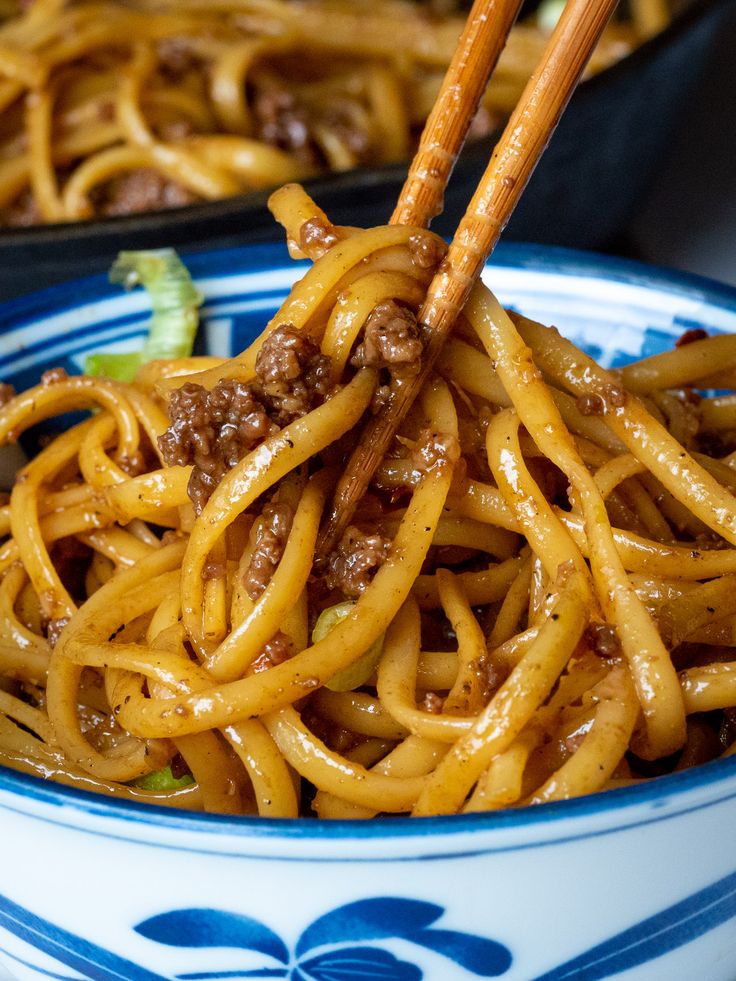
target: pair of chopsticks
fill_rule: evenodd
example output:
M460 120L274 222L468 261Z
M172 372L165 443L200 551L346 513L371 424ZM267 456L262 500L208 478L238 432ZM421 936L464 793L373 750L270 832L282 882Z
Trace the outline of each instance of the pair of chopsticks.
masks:
M502 135L440 267L430 285L417 319L423 332L424 350L421 368L367 424L335 491L331 508L320 535L318 551L323 557L335 547L351 520L356 507L403 420L430 373L443 344L521 196L558 123L618 0L568 0L544 53ZM476 0L428 121L391 221L424 228L442 209L444 190L484 91L521 6L521 0Z

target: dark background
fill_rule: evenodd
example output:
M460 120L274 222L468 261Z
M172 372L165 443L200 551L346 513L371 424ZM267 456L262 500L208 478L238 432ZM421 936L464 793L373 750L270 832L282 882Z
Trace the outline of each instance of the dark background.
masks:
M631 222L626 249L647 260L713 277L736 285L736 0L732 0L702 78L694 87L683 109L683 120L673 140L658 177L647 196L641 214Z

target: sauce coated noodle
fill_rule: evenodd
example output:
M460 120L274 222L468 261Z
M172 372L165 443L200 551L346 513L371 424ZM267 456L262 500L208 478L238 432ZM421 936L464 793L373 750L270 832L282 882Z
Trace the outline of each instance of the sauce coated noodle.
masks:
M606 790L730 753L736 702L736 396L702 397L697 391L735 386L736 336L688 336L676 350L606 372L552 329L505 311L485 286L477 286L436 367L339 546L331 555L316 555L319 528L330 494L365 416L416 368L422 336L413 314L445 249L428 231L393 226L363 230L335 228L298 186L287 186L271 198L293 250L315 260L259 338L233 360L198 358L144 365L132 385L56 372L0 408L0 437L7 442L38 421L76 408L97 411L46 446L22 471L0 518L6 538L0 550L0 762L15 769L116 796L233 814L361 818L383 813L442 814L516 807Z

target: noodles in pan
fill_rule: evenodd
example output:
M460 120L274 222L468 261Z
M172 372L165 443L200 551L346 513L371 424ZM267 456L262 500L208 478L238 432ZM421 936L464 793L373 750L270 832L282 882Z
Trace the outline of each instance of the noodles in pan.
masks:
M24 13L0 25L0 224L28 225L154 210L278 185L326 170L340 171L409 159L413 143L431 108L464 21L460 15L434 16L421 5L395 0L63 0L33 0ZM475 125L476 133L491 132L510 114L547 40L548 29L529 19L515 27ZM592 72L607 67L668 23L667 0L635 0L630 17L610 26L590 64Z
M15 769L117 796L227 813L354 818L386 813L426 815L489 810L568 798L634 782L719 757L733 747L736 698L736 396L701 397L698 390L735 388L736 336L687 336L680 347L613 372L602 369L553 329L508 312L479 284L341 543L329 555L318 554L318 533L327 500L366 415L416 368L422 338L414 314L445 247L428 231L395 226L361 230L334 227L299 187L292 184L271 198L293 250L315 260L259 338L235 359L196 358L149 362L131 384L52 371L32 390L9 398L0 411L0 438L10 442L42 419L82 408L96 411L52 441L21 471L0 518L6 538L0 550L0 762Z

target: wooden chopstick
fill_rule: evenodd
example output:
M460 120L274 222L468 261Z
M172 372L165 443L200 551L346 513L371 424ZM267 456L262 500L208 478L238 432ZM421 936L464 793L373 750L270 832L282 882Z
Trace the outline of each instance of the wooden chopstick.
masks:
M617 4L617 0L569 0L564 11L531 78L492 155L487 168L456 231L445 260L432 281L417 319L423 329L424 351L420 373L404 383L378 414L367 423L334 493L331 508L320 535L318 553L324 557L340 539L377 468L392 443L395 433L428 377L445 340L470 293L556 127L605 26Z
M427 120L417 149L391 219L391 223L425 227L443 210L444 191L490 78L506 42L523 0L475 0L430 115Z

